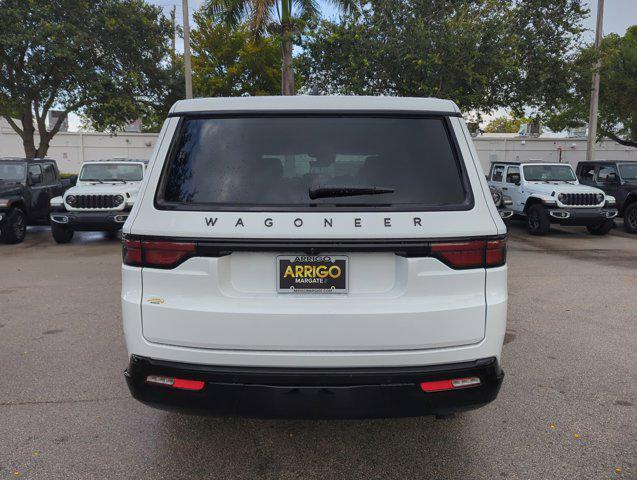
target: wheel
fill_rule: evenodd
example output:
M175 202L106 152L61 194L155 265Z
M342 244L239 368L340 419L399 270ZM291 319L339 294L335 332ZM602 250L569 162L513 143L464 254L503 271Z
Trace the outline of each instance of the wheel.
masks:
M22 209L15 207L8 214L4 225L0 230L0 240L5 243L10 244L15 244L20 243L24 240L26 233L26 217Z
M531 206L528 211L527 218L527 228L529 233L533 235L544 235L550 231L550 220L548 212L542 205L537 204Z
M602 222L598 224L586 226L587 230L594 235L605 235L609 233L614 227L614 219L607 219Z
M624 214L624 225L626 232L633 234L637 234L637 202L634 202L626 207Z
M52 221L51 227L52 235L54 239L58 244L62 244L69 243L72 239L74 235L74 231Z

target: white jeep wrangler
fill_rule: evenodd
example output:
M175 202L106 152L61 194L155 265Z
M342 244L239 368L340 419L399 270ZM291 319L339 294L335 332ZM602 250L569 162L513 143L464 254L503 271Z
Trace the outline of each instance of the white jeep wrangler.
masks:
M103 231L114 234L122 228L137 197L148 161L116 158L107 160L85 162L82 166L76 185L62 196L51 198L51 228L53 237L57 243L67 243L71 241L75 231Z
M570 164L530 162L526 163L512 162L502 163L493 163L488 177L490 186L502 189L503 193L512 199L512 209L515 214L526 218L528 232L533 235L543 235L549 232L551 223L585 226L592 235L606 235L614 226L614 219L618 212L615 206L615 198L607 195L600 189L580 184Z
M129 358L126 379L134 398L160 408L269 417L369 417L431 414L442 415L483 405L496 398L503 376L499 361L506 327L507 301L506 228L493 201L469 133L456 105L451 101L419 98L301 96L197 99L177 102L163 127L145 181L124 229L122 299L123 323Z

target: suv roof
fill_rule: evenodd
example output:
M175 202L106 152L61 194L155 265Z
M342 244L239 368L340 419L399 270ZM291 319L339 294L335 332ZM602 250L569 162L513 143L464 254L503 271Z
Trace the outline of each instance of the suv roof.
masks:
M50 161L55 162L55 160L50 158L35 158L15 157L1 157L0 162L17 162L36 163L44 161Z
M536 165L566 165L570 166L570 164L566 162L559 162L541 161L536 161L495 161L491 162L491 165L525 165L529 164Z
M380 97L364 96L304 96L277 96L201 98L177 101L173 106L169 116L180 116L185 114L270 112L312 112L316 113L331 112L373 112L390 113L395 112L430 113L460 116L460 112L454 101L433 98Z
M90 160L83 162L84 164L89 163L110 163L108 162L117 163L122 163L126 162L135 163L141 163L148 164L149 160L147 159L140 159L122 158L115 157L107 159Z
M619 160L615 161L611 160L604 160L600 161L582 161L578 162L578 165L594 164L597 165L597 164L602 165L609 165L620 164L618 163L624 164L637 163L637 161L625 160Z

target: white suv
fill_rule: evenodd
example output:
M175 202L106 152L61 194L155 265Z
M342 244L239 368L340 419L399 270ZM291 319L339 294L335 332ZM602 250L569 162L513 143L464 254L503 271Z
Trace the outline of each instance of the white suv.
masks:
M528 232L533 235L543 235L549 232L551 223L570 225L586 226L590 233L596 235L604 235L610 232L614 226L614 218L619 214L615 206L615 198L607 195L600 189L580 184L570 164L531 162L527 163L511 162L509 163L493 163L488 177L490 186L502 189L503 193L511 198L513 213L526 218Z
M104 231L114 234L122 228L135 201L144 176L147 160L140 160L116 158L106 160L83 162L76 185L60 196L51 199L51 229L54 240L58 243L67 243L71 241L75 231Z
M439 99L299 96L200 99L177 102L162 129L146 178L124 230L122 303L124 328L130 362L125 375L134 398L156 407L255 416L289 416L367 417L434 414L443 415L480 406L495 399L503 377L499 361L506 326L507 302L506 229L495 206L468 131L455 103Z

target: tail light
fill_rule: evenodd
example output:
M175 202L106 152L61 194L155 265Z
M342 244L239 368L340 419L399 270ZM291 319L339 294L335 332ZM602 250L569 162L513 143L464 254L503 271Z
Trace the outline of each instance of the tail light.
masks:
M123 264L131 266L138 266L154 268L169 269L175 267L194 254L196 250L196 246L194 242L181 242L159 241L126 239L126 237L123 242Z
M204 381L196 380L192 380L154 375L147 375L146 382L154 385L161 386L170 387L183 390L199 391L203 389L205 385Z
M479 386L481 385L481 381L479 377L467 377L463 378L458 378L454 379L423 382L420 385L423 392L428 393L473 387Z
M431 244L431 254L453 269L486 268L501 266L506 263L506 238L491 240L473 240L465 242L444 242Z
M142 262L141 244L141 240L133 240L124 238L123 243L123 264L131 266L141 266Z

